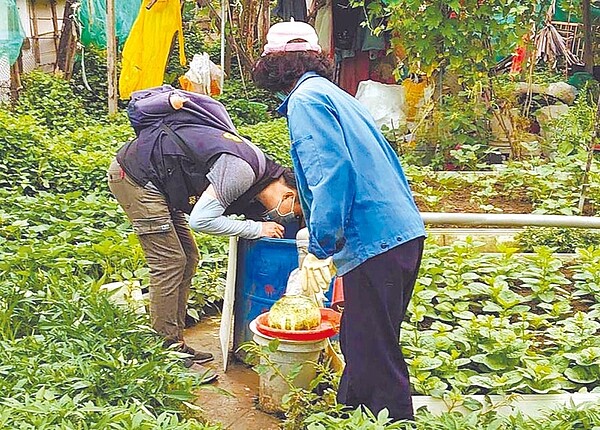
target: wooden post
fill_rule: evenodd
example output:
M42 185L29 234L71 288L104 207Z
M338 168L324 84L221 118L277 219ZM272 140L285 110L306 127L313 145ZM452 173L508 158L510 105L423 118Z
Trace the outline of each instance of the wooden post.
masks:
M37 15L35 5L35 0L27 1L29 8L30 19L31 23L33 46L34 59L36 64L36 67L41 65L41 57L39 41L39 33Z
M56 5L56 0L50 0L51 11L53 27L53 33L55 48L55 50L58 54L59 40L59 32L58 21Z
M262 49L266 41L266 36L268 32L270 25L270 0L263 0L261 6L259 20L259 26L258 33L259 31L258 43L259 49L262 53Z
M118 105L117 78L117 46L115 26L115 11L114 0L106 0L106 10L107 14L106 25L107 55L107 69L108 91L108 108L109 114L113 114L117 112Z
M225 60L226 30L227 14L229 6L228 0L221 0L221 9L220 36L220 62L222 73L220 81L220 88L222 94L224 87L224 77L227 70L225 63Z
M77 42L74 32L73 19L73 5L76 0L66 0L59 43L57 51L57 59L55 69L54 68L55 73L60 70L63 74L63 77L68 80L71 78Z
M22 63L22 53L20 53L18 58L16 62L10 67L10 101L14 104L18 100L18 96L19 92L22 87L21 79Z
M599 143L600 133L600 95L598 101L594 126L594 128L588 149L588 156L585 169L584 174L582 181L582 187L578 206L579 214L583 216L583 212L585 200L585 195L588 187L589 173L591 169L594 153L596 147Z
M592 22L591 13L591 0L582 0L583 23L584 43L584 50L583 59L585 66L585 71L593 75L594 58L593 53Z

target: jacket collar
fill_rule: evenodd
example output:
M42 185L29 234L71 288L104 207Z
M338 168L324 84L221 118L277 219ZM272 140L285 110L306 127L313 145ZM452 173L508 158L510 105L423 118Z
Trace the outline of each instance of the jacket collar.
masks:
M304 74L299 78L291 92L287 96L277 109L278 113L284 116L287 116L288 102L291 96L298 87L305 81L310 78L315 77L319 77L320 75L313 71L309 71Z

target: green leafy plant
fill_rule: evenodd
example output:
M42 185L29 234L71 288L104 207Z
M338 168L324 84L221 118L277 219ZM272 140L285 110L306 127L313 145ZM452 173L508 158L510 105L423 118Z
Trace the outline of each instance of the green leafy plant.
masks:
M251 141L257 145L276 162L288 167L292 165L291 157L289 153L290 149L290 143L288 130L286 120L282 118L253 125L239 127L238 131L243 135L248 137Z
M523 252L532 252L535 246L545 245L552 248L561 253L574 253L577 249L592 246L600 246L600 234L593 230L566 228L527 227L524 231L518 234L516 238L520 247Z

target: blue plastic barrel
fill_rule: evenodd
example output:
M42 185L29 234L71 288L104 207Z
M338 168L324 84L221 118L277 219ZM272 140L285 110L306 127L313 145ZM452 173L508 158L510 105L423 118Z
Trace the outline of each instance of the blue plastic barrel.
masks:
M256 240L248 240L240 238L238 242L234 324L234 351L243 343L253 339L253 334L249 328L249 323L262 313L267 312L276 301L284 295L290 273L298 267L298 254L295 239L276 239L264 238ZM327 293L327 297L330 301L332 289Z

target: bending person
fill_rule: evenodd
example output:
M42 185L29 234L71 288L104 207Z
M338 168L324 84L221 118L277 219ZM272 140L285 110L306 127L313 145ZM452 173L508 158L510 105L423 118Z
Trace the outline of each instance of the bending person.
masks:
M183 337L190 286L199 261L199 254L185 215L190 214L189 224L195 230L215 235L235 235L249 239L264 237L280 238L284 236L285 225L300 218L301 214L293 172L274 162L252 143L239 136L224 107L218 102L207 96L176 90L168 85L134 93L128 107L128 115L138 137L120 148L108 171L109 188L129 218L142 246L150 272L150 316L153 329L164 338L164 345L189 354L193 357L183 363L188 366L213 360L212 353L197 351L186 345ZM246 215L246 220L229 218L231 214Z

